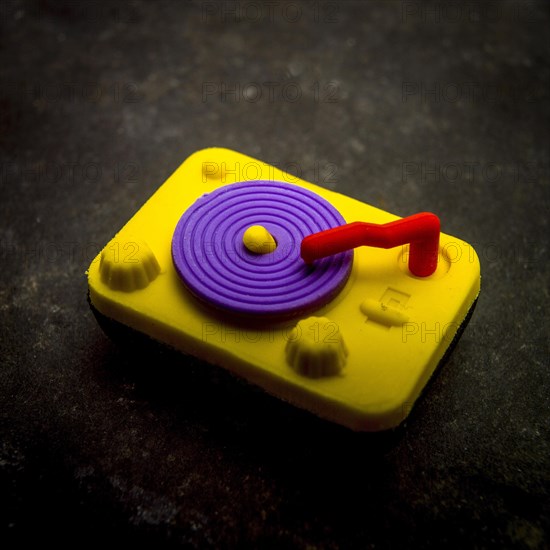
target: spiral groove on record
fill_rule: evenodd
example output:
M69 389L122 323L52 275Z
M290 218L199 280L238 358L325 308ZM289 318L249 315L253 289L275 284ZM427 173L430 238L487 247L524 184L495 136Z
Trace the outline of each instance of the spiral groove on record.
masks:
M187 287L194 295L213 306L241 314L254 315L287 316L318 308L332 299L343 287L351 271L353 255L350 251L320 260L308 267L300 256L300 244L305 236L346 223L337 210L327 201L309 190L288 183L264 180L258 180L229 184L199 198L181 217L175 229L172 241L172 257L177 272ZM264 226L278 243L274 251L266 254L257 254L248 250L243 243L243 233L254 224Z

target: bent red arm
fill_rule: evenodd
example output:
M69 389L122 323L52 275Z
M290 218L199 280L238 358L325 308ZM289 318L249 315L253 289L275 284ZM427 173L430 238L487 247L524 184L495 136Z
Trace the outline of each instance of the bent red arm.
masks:
M415 276L424 277L431 275L437 269L440 231L440 219L433 213L424 212L384 224L377 224L362 222L356 222L344 225L307 236L301 242L301 257L307 263L361 246L370 246L387 249L410 243L409 264L409 269Z

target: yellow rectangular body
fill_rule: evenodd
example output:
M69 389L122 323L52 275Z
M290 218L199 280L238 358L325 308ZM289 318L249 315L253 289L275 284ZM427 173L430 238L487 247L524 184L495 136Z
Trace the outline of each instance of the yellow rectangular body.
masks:
M338 297L311 315L320 318L309 327L320 341L330 341L336 331L346 344L346 365L338 375L313 377L298 373L288 362L288 342L297 335L291 331L300 318L276 322L262 319L248 323L199 302L182 283L172 263L171 242L175 227L185 210L204 194L234 182L260 179L283 181L306 188L329 200L348 222L362 221L383 224L399 217L307 182L260 161L227 149L213 148L196 152L184 162L114 237L91 263L88 276L91 303L101 314L179 350L225 368L262 387L270 393L329 420L359 431L377 431L396 427L404 420L453 339L480 292L480 265L474 249L464 241L442 233L438 269L433 275L422 279L411 275L407 266L408 246L388 250L364 247L356 249L350 278Z

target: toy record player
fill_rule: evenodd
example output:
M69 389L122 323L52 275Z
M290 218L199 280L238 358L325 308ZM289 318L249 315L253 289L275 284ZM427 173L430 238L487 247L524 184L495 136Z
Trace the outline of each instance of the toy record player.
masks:
M441 233L438 216L424 212L403 219L345 196L323 189L267 164L230 150L213 148L197 152L187 159L92 261L88 273L90 303L96 312L179 350L225 368L289 402L329 420L359 431L377 431L396 427L405 419L426 383L465 324L480 292L480 265L474 249L462 240Z

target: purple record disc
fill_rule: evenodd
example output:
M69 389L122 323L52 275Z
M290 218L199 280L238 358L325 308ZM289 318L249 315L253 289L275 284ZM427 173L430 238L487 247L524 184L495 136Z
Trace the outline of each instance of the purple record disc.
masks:
M348 251L316 261L313 265L306 265L300 255L300 246L304 236L347 223L329 202L312 192L296 185L275 181L257 180L229 184L201 197L187 209L177 224L172 241L172 258L177 272L189 290L200 299L213 306L239 314L270 316L286 316L299 314L321 307L337 295L347 281L352 267L353 251ZM248 250L243 243L243 234L250 226L261 225L273 236L277 244L275 251L265 254L257 254Z

